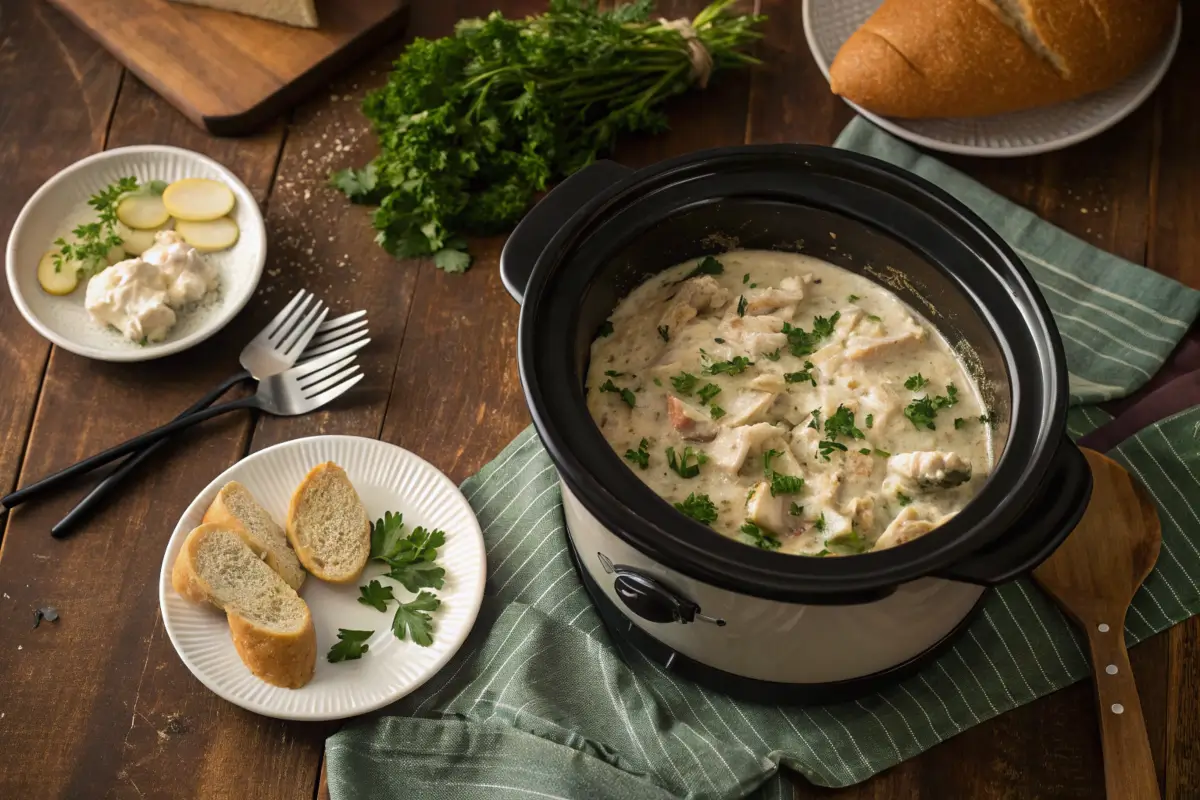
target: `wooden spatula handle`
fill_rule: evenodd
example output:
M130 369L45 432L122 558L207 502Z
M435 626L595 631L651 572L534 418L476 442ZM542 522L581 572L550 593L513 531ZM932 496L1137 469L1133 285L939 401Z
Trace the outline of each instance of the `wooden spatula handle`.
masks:
M1097 691L1108 800L1158 800L1161 796L1138 693L1125 645L1123 619L1109 622L1095 622L1089 625L1088 635Z

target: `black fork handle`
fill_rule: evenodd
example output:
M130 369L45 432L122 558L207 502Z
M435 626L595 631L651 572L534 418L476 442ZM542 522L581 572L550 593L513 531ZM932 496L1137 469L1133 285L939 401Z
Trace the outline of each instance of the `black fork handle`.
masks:
M77 530L90 516L94 509L108 497L144 462L167 446L169 440L163 439L131 456L98 484L66 515L51 528L51 535L56 538L65 538ZM225 393L238 384L253 377L248 371L242 371L230 377L210 391L176 418L180 419L209 407Z
M181 416L173 421L88 458L49 476L0 500L0 504L10 507L56 486L69 479L92 470L131 453L149 446L182 430L204 421L238 409L260 408L260 402L256 394L251 396L208 408L186 416Z

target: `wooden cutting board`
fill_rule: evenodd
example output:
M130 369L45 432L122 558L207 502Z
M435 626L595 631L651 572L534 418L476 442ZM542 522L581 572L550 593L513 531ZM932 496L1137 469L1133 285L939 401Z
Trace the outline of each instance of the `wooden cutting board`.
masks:
M317 0L320 28L313 30L296 28L235 13L159 0L49 0L89 33L142 80L211 134L226 136L246 134L270 122L315 89L321 88L341 69L399 33L404 23L405 0Z

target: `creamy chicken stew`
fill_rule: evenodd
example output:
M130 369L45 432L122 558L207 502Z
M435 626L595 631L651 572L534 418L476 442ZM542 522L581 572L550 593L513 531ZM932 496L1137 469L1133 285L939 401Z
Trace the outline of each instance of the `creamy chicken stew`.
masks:
M813 556L847 555L893 547L924 535L957 513L982 488L993 462L992 421L975 384L953 349L927 321L892 293L865 278L812 257L783 252L738 251L677 265L642 284L621 301L593 344L586 388L590 412L611 446L653 490L683 513L732 538L783 553Z

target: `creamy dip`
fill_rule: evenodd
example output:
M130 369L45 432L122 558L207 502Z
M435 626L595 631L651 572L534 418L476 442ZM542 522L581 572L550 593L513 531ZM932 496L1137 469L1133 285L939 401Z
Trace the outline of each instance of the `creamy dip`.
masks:
M645 483L684 513L733 538L779 552L806 555L844 555L892 547L921 536L951 518L980 490L992 466L992 427L976 386L948 343L924 319L892 293L861 276L808 256L768 251L736 251L675 266L634 289L617 307L592 347L587 384L588 406L606 439Z
M218 283L217 269L208 263L174 231L161 231L155 235L156 244L145 251L140 257L126 260L105 269L90 280L86 290L85 306L94 319L119 331L127 338L141 342L160 342L175 324L178 310L203 299Z

